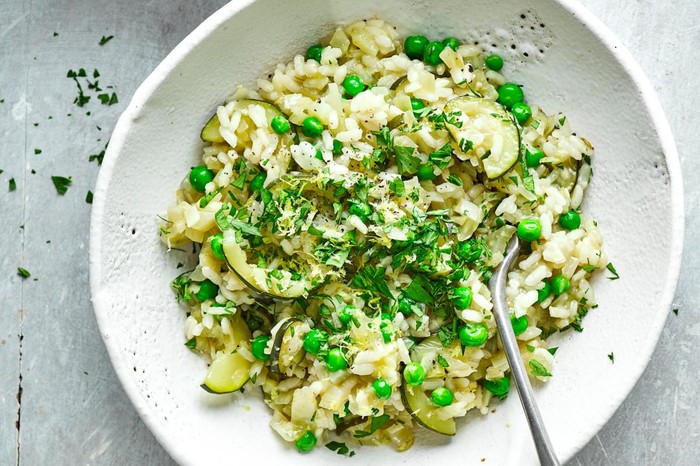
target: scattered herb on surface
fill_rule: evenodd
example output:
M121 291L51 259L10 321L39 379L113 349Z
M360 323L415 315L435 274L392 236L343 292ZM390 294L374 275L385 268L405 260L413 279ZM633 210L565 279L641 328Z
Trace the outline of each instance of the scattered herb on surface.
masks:
M102 36L99 42L99 46L103 46L115 37L112 35L108 36Z
M63 196L67 192L68 188L72 183L72 178L70 177L52 176L51 179L55 187L58 194Z
M606 267L606 269L612 273L614 275L607 277L610 280L616 280L620 278L619 274L618 273L612 263L613 262L609 262Z
M94 196L92 191L88 191L85 199L86 203L91 204L93 203L93 196Z
M607 355L611 362L614 364L615 360L615 357L613 352L612 352Z
M11 192L16 190L17 186L16 187L16 182L14 178L11 178L9 181L9 191Z
M31 275L29 271L21 267L18 267L17 272L17 274L23 278L29 278Z
M546 368L546 367L536 360L531 359L528 364L530 368L533 375L543 377L551 377L552 375Z

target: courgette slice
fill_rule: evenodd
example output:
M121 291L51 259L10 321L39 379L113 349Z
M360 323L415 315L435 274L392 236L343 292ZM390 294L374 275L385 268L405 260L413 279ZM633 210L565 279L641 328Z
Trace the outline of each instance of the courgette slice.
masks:
M240 390L250 378L249 375L252 363L236 352L232 354L225 354L221 355L212 361L209 371L201 387L208 392L216 394L222 394L231 393Z
M249 379L249 375L252 363L239 354L237 349L244 346L249 349L251 333L248 327L239 314L237 314L231 318L232 337L233 343L231 352L221 354L214 359L211 364L207 375L201 386L205 390L211 393L220 394L230 393L240 390Z
M283 270L279 271L283 278L281 280L273 276L269 270L248 263L246 254L237 243L234 236L224 235L223 246L225 261L229 269L235 273L244 283L251 290L264 297L272 299L282 299L291 300L305 295L314 287L310 281L303 279L293 279L290 272Z
M449 114L456 112L454 117L462 123L461 127L449 124L448 128L457 142L464 140L472 140L476 130L484 140L485 148L491 154L482 156L483 169L489 179L497 179L513 167L518 162L520 151L520 143L519 132L516 124L506 109L496 102L487 99L470 96L464 96L450 100L445 106L445 113Z
M271 353L271 363L270 370L275 373L284 373L290 368L300 363L303 359L305 354L303 348L295 354L291 356L289 346L290 340L293 336L292 332L301 324L301 320L297 318L288 318L279 328L276 333Z
M220 122L216 112L205 125L200 134L201 139L205 142L218 143L226 142L220 133ZM264 108L268 122L270 122L275 116L283 114L281 110L276 106L266 101L253 99L242 99L236 102L236 109L245 109L251 105L257 105Z
M452 436L456 434L456 424L453 418L443 420L437 417L436 410L438 409L432 402L426 392L419 387L415 387L404 383L401 387L400 391L403 404L407 410L418 424L432 431L445 435Z

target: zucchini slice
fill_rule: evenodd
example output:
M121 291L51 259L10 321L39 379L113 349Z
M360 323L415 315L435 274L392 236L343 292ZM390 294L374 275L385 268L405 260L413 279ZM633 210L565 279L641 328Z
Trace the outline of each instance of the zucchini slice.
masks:
M274 277L269 270L248 263L246 254L237 243L234 236L224 235L223 250L227 266L252 290L262 296L273 299L294 299L305 295L314 287L310 281L303 279L293 279L290 272L281 270L282 279Z
M290 339L293 338L292 333L293 329L301 324L300 320L296 318L288 318L278 329L275 336L271 353L271 359L272 363L270 369L273 373L283 373L300 363L303 360L305 352L301 348L296 354L291 354L290 345Z
M210 393L219 394L231 393L240 390L250 378L249 375L252 363L236 352L231 354L223 354L212 361L209 371L201 386L205 390Z
M236 314L231 320L233 347L233 351L218 355L212 362L206 377L201 386L207 392L218 394L232 393L241 389L249 379L249 375L252 363L237 352L237 349L242 346L249 348L252 335L248 327L239 314Z
M432 402L426 392L419 387L414 387L407 384L403 383L400 390L402 401L407 410L418 424L432 431L445 435L452 436L456 434L456 424L453 418L443 420L437 417L436 412L437 408Z
M220 122L216 113L213 115L203 128L200 134L201 139L205 142L218 143L226 142L219 132L220 126ZM243 109L251 105L257 105L262 107L265 111L268 121L270 121L276 116L282 114L282 111L276 106L266 101L253 99L242 99L236 102L236 108Z
M513 167L518 162L520 151L520 140L518 128L508 111L498 103L487 99L470 96L464 96L450 100L445 106L445 113L459 112L454 117L462 123L461 127L447 125L456 141L476 139L475 135L484 141L486 151L490 151L490 155L482 154L482 162L484 171L489 179L497 179Z

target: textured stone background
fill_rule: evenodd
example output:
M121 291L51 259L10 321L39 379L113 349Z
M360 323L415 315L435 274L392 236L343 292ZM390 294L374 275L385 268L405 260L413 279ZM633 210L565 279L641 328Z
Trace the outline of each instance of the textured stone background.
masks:
M0 0L0 170L0 273L0 465L173 465L172 461L142 424L118 383L97 330L89 298L87 269L90 208L84 198L95 182L99 166L87 157L102 150L118 117L139 84L180 40L225 2L221 0ZM695 140L699 126L700 93L697 78L700 73L700 3L696 0L657 1L647 0L583 0L584 4L608 25L631 51L653 83L673 129L680 153L685 181L687 224L683 271L676 299L677 316L671 313L651 363L631 395L608 424L570 463L576 465L630 464L696 465L700 456L700 392L693 383L700 370L700 358L694 354L700 342L697 306L700 301L700 283L693 274L700 269L700 255L694 247L700 228L700 161ZM100 70L99 86L113 85L120 102L111 106L101 105L95 97L82 110L71 103L77 89L65 72L82 67ZM65 196L58 197L50 179L52 175L73 176L73 184ZM32 277L23 281L16 273L18 265L30 270ZM17 191L7 191L10 177L16 179ZM102 36L116 36L104 46L97 45Z

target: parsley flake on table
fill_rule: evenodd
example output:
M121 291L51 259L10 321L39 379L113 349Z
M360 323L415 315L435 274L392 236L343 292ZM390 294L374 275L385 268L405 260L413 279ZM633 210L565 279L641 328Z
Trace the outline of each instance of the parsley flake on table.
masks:
M618 273L612 263L613 262L609 262L606 267L607 270L612 273L612 276L606 277L610 280L616 280L620 278L619 274Z
M58 194L63 196L67 192L68 188L72 183L72 178L70 177L52 176L51 179L55 187Z
M21 267L18 267L17 272L17 274L23 278L29 278L31 275L29 271Z
M108 36L102 36L99 42L99 46L103 46L115 37L112 35Z
M9 181L9 190L10 192L15 191L17 186L16 187L16 182L14 178L11 178Z
M35 148L34 151L35 154L38 155L42 153L42 150L37 148Z
M94 196L92 191L88 191L87 195L86 196L86 200L85 198L86 203L91 204L93 203L93 196Z
M607 355L611 362L614 364L615 360L615 357L613 352L612 352Z

